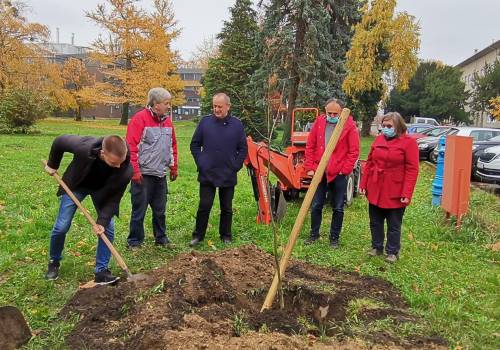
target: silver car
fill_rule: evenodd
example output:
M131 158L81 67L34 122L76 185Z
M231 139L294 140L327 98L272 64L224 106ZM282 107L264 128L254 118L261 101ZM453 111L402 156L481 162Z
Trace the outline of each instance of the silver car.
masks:
M484 180L500 183L500 146L495 146L485 149L484 151L480 156L477 162L477 166L476 175Z

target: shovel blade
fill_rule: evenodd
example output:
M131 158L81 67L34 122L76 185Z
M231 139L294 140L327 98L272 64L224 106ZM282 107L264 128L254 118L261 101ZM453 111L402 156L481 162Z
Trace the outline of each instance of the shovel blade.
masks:
M15 349L25 344L31 339L32 335L28 325L21 312L16 308L12 306L4 306L0 308L0 349L7 349L5 350Z
M272 206L273 218L278 223L282 220L286 213L287 207L287 203L283 194L283 193L279 187L280 186L275 186L274 189L272 197L273 203L272 202L273 208Z

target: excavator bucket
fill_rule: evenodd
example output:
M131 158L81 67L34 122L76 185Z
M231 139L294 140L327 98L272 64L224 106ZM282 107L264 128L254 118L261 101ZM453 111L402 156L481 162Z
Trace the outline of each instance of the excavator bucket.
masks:
M274 221L279 222L282 220L286 213L287 205L287 203L284 196L282 191L281 190L278 186L272 186L271 189L272 194L271 196L271 200L272 212Z
M27 343L31 339L32 335L28 325L21 312L16 308L12 306L2 306L0 309L0 349L10 350L18 348Z

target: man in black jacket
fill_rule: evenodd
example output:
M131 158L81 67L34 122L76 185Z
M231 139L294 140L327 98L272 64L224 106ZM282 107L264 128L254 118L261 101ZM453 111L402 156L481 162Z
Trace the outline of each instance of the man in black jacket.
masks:
M213 114L203 118L198 125L192 138L190 149L198 169L198 180L200 184L200 200L196 218L196 225L190 245L195 246L204 239L208 223L209 216L217 187L219 191L220 212L219 233L221 240L225 243L230 243L232 239L231 227L232 223L232 201L234 193L234 188L237 182L237 173L242 167L247 154L247 144L243 125L240 120L229 113L230 103L229 97L223 93L218 93L213 96Z
M133 172L126 143L120 136L113 135L102 138L96 138L87 136L63 135L56 138L53 142L45 170L52 176L58 168L65 152L73 153L73 159L63 175L63 180L72 191L78 200L82 201L87 195L91 196L98 216L93 231L97 235L105 234L112 243L114 236L114 226L113 217L119 214L119 203L132 176ZM50 245L50 259L45 277L48 281L57 279L66 235L69 229L77 207L61 186L56 194L60 197L60 206L58 215L51 234ZM95 280L96 284L109 284L115 282L119 279L112 275L108 268L111 252L99 237L96 255Z

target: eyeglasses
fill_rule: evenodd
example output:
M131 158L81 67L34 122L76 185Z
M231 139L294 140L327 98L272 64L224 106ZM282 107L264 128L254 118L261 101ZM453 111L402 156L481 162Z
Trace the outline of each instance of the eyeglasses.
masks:
M337 112L328 112L327 110L326 114L330 116L334 116L335 117L339 115L339 113Z

